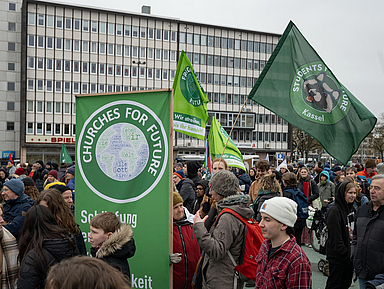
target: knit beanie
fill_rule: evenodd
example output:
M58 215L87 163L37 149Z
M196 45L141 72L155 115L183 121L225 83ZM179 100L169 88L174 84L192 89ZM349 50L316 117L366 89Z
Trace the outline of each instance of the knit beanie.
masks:
M52 166L52 163L53 162L49 161L45 164L51 166Z
M56 180L58 177L58 172L56 170L52 170L48 173L48 175L52 175Z
M8 181L3 185L7 187L17 195L20 196L23 194L24 190L24 185L22 181L18 179L12 179Z
M59 182L55 182L53 183L52 183L48 185L44 188L45 190L49 188L55 189L61 192L62 193L63 193L68 190L72 191L71 190L67 185L66 187L65 183ZM48 186L50 187L47 187Z
M75 166L72 166L66 169L68 170L66 172L71 174L74 175L75 175Z
M26 174L25 173L24 169L22 168L18 168L17 170L16 168L15 174L19 176Z
M178 204L181 203L183 203L183 200L179 193L175 192L173 192L173 207Z
M280 169L286 169L287 170L288 169L287 164L281 164L280 167Z
M238 178L231 172L226 170L222 170L217 172L211 177L210 184L210 190L213 191L222 196L225 197L238 194L239 187L239 183Z
M34 182L32 178L28 177L26 177L22 179L22 181L24 184L24 186L34 186Z
M334 171L332 172L336 172L341 171L341 170L340 166L336 165L335 165L332 170Z
M369 158L365 163L365 168L371 168L376 167L376 163L375 159Z
M273 198L266 200L262 205L260 212L266 214L270 216L276 220L288 226L293 228L295 223L297 219L297 203L290 199L285 197L273 197Z
M43 161L39 160L35 163L39 163L43 168L44 166L44 165Z
M179 177L181 179L185 179L185 175L183 171L184 170L178 170L174 172L173 175L175 175Z

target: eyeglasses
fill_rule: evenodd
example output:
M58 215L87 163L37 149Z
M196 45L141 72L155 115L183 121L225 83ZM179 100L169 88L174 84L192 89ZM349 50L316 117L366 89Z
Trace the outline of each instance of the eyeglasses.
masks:
M0 191L3 192L5 192L11 190L8 188L4 188Z
M202 188L198 188L195 190L205 190Z

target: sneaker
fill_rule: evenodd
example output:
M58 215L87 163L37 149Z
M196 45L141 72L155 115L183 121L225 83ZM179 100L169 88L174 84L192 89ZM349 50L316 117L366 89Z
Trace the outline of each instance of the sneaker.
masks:
M255 281L251 280L248 280L245 285L245 287L255 287L256 284Z
M308 248L312 248L312 244L311 246L309 243Z

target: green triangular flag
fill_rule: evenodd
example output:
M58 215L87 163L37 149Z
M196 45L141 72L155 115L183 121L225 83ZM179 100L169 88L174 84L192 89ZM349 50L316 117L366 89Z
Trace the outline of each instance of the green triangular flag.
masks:
M212 118L212 122L208 137L209 147L210 152L212 160L220 158L223 152L226 143L229 136L214 116ZM243 162L243 158L241 153L234 143L230 137L222 158L227 162L228 166L233 167L242 168L240 169L246 170Z
M67 150L67 149L63 143L62 146L60 158L60 162L63 163L61 162L68 163L72 163L72 159L70 155Z
M357 150L361 142L373 129L377 120L375 116L340 82L300 32L293 22L290 22L266 65L248 97L276 114L294 126L314 137L330 155L345 164Z
M174 130L202 140L206 139L205 138L206 124L208 120L207 104L209 101L199 81L189 60L184 51L182 51L180 57L177 68L173 85L174 95L174 100L173 109L174 113L173 126Z

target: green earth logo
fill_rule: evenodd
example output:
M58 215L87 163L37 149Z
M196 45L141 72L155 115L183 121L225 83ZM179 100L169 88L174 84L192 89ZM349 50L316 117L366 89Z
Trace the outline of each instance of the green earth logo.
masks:
M335 124L344 118L348 113L350 106L350 102L343 86L336 80L331 72L327 68L323 62L319 61L304 65L297 70L295 77L291 85L290 94L291 103L293 108L298 115L304 119L321 124Z
M187 101L187 102L196 107L202 105L203 103L201 99L199 90L197 86L193 75L190 67L188 65L184 70L180 79L180 87L182 94Z

